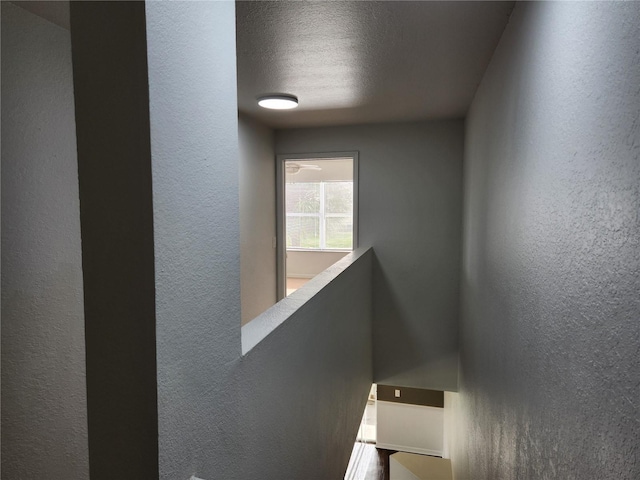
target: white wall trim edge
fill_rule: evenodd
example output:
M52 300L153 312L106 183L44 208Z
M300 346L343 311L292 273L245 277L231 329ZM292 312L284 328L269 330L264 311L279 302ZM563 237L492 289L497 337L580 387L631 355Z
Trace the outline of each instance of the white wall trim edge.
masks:
M375 448L378 448L403 452L419 454L427 455L431 456L442 457L443 453L442 451L438 451L408 446L390 444L382 443L377 443Z

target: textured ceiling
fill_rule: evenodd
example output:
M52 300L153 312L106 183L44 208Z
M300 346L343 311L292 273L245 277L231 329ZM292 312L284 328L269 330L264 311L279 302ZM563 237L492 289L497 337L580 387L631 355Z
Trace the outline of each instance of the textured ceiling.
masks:
M487 2L425 1L417 2L321 1L317 2L295 1L241 1L236 4L239 110L273 127L311 126L464 117L490 58L508 21L514 2ZM292 111L267 111L257 106L256 97L267 93L290 93L299 97L299 107Z
M238 102L241 111L273 127L313 126L464 117L513 7L514 2L484 1L461 2L457 1L312 1L238 1L237 8ZM15 1L14 3L65 28L69 28L69 3L65 1ZM300 105L296 110L281 112L268 111L257 107L256 97L269 93L290 93L299 96Z

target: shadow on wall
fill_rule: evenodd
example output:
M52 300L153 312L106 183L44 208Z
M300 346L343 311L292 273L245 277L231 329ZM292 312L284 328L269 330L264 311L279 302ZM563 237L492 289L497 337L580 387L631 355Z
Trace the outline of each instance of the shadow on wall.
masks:
M419 325L423 322L429 322L429 318L418 318L405 306L421 302L425 295L420 291L425 287L414 282L391 281L378 256L374 252L373 267L373 338L375 355L374 360L374 383L383 383L401 386L456 391L458 387L450 381L457 378L458 360L457 344L442 345L441 339L447 335L439 330L448 327L441 321L430 320L430 327L426 329ZM402 356L391 355L387 352L402 351ZM425 313L426 307L418 310Z

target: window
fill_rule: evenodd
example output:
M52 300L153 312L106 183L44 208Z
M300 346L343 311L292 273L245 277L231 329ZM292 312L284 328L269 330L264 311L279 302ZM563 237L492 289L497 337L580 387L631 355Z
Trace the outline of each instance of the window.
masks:
M300 183L288 182L286 186L286 249L308 249L321 250L338 249L351 250L353 246L353 182L341 181L321 181Z
M276 242L277 252L277 298L281 299L300 288L313 277L325 270L345 256L358 245L357 210L358 187L357 176L357 152L338 152L321 154L295 154L277 155L277 207L276 212L277 234Z

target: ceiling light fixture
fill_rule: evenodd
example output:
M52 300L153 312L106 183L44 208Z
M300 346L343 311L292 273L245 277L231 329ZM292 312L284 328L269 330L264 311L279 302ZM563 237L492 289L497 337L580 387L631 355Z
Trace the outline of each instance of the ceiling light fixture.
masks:
M264 108L270 109L283 110L296 108L298 105L298 100L296 96L287 94L280 94L276 95L269 95L258 98L258 105Z

